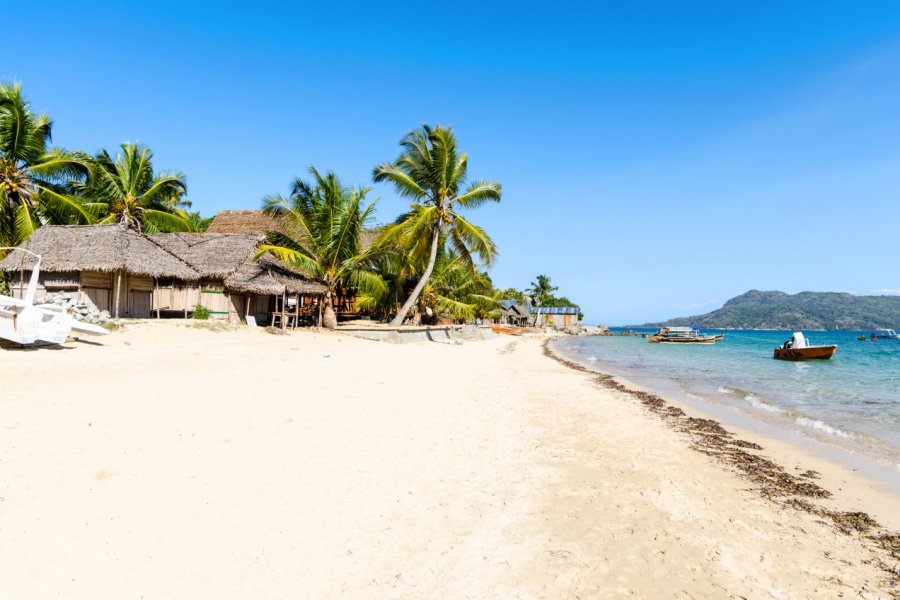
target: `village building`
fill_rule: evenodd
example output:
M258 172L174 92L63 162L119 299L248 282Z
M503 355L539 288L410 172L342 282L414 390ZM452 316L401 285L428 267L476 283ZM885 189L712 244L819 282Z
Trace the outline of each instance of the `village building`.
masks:
M580 308L576 306L553 307L549 306L533 306L530 308L531 326L536 327L547 327L562 328L578 324L580 320L579 318Z
M528 327L530 320L529 304L514 299L500 300L500 310L501 312L499 320L500 324L505 324L520 327Z
M252 317L260 325L295 326L302 321L316 321L325 290L323 286L287 268L268 254L256 260L257 248L264 238L260 233L179 233L143 234L116 224L83 226L43 226L33 234L23 247L41 256L37 298L53 292L67 292L76 296L78 301L117 317L140 318L175 316L187 317L198 306L205 308L215 318L237 321ZM23 252L12 251L0 264L14 296L23 298L36 258Z

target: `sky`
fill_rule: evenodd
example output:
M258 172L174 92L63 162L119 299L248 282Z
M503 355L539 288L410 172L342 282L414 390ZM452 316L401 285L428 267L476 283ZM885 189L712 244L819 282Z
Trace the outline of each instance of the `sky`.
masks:
M6 50L0 57L0 81L19 81L34 110L52 116L54 145L93 152L137 140L153 149L155 168L185 173L192 207L208 217L223 209L257 209L267 194L287 192L291 179L313 167L337 172L347 184L371 186L379 222L390 222L407 207L388 184L372 184L372 168L397 156L402 135L424 123L451 125L469 159L469 176L501 182L503 200L467 215L491 234L501 251L490 273L496 286L523 288L543 273L585 312L587 323L632 324L707 312L748 289L900 294L900 3L893 0L789 2L456 2L326 3L54 2L29 3L0 0Z

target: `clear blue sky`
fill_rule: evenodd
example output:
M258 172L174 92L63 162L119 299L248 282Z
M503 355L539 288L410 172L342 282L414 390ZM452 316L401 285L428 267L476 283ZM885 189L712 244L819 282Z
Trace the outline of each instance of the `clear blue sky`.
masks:
M372 167L396 156L401 135L423 123L451 124L469 155L471 175L502 181L504 200L471 216L493 235L502 252L491 275L498 286L526 287L538 272L549 274L562 293L580 302L590 322L630 323L704 312L749 289L872 292L900 287L900 2L625 2L321 3L286 8L278 3L31 3L3 0L4 44L0 81L20 80L33 108L53 116L55 144L92 151L136 139L155 150L157 167L185 172L193 205L207 216L226 208L257 208L265 194L286 191L290 179L310 165L337 171L348 183L371 184ZM380 221L391 221L405 207L388 186L375 185Z

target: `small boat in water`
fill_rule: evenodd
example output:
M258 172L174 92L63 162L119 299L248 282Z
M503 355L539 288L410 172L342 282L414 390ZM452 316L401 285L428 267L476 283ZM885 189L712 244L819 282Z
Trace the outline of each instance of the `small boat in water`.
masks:
M872 333L872 339L900 339L900 335L899 335L892 329L879 329Z
M795 332L790 340L784 343L781 347L774 350L774 359L787 360L830 359L835 353L837 349L837 345L814 346L809 344L808 341L801 332Z
M861 341L874 341L878 339L900 339L900 336L892 329L880 329L871 333L869 336L865 335L860 335L857 339Z
M647 342L652 343L685 344L712 344L724 338L724 334L718 334L709 336L701 334L698 328L687 327L663 327L654 334L646 336Z

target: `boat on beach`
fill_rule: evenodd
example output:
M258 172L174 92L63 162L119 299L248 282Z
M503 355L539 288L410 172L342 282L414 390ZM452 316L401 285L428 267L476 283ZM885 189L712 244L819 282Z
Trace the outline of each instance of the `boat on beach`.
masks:
M791 360L830 359L835 353L837 349L837 345L824 345L818 346L810 345L804 335L800 332L795 332L790 339L779 348L774 349L774 358L781 360Z
M522 335L527 333L530 331L528 329L517 327L512 326L496 325L492 325L492 332L510 335Z
M654 334L646 336L647 342L652 343L689 344L713 344L718 341L724 339L724 333L707 336L700 333L698 329L690 327L663 327Z

